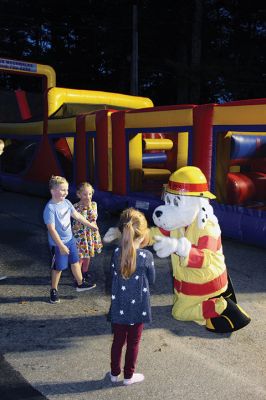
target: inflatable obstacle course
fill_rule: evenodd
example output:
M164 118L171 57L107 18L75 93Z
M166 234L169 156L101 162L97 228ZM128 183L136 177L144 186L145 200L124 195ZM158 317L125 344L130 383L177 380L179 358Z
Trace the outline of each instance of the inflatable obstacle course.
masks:
M1 97L0 112L0 138L5 146L1 158L1 183L4 189L48 196L48 180L52 174L65 176L70 183L70 191L74 194L77 183L87 180L94 184L96 201L108 211L120 211L126 207L131 206L141 209L147 216L151 216L154 208L161 203L161 192L171 173L186 165L198 166L206 176L210 189L218 199L212 203L224 235L249 243L266 247L266 176L266 154L265 150L266 124L266 99L245 100L223 104L181 105L154 107L150 99L113 93L61 88L56 87L56 72L49 66L0 58L0 70L8 75L8 87L0 88ZM12 74L22 79L22 84L18 86L18 80L11 81ZM34 85L29 84L28 78L34 78Z
M97 111L111 109L125 109L149 107L153 105L152 101L147 98L122 94L61 88L56 87L56 74L52 67L44 65L0 58L0 70L8 75L8 83L9 89L12 76L16 75L13 87L18 81L17 76L22 77L21 85L26 87L29 83L29 79L42 81L41 90L37 93L31 93L24 88L11 90L5 88L0 88L2 101L0 111L0 136L4 142L5 149L1 162L1 185L8 189L40 194L40 185L47 187L47 182L52 174L64 175L73 187L82 180L90 180L93 185L106 189L106 175L108 180L109 190L112 182L110 163L111 154L108 154L107 164L103 163L107 173L103 171L100 161L102 154L108 152L104 145L111 147L110 140L111 124L107 122L107 141L100 143L105 137L100 118L94 114L90 119L90 115Z

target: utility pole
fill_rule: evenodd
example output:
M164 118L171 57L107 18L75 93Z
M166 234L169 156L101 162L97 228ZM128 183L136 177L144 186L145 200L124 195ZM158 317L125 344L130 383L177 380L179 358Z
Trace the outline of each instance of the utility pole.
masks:
M136 3L133 4L132 13L132 47L131 68L131 94L134 95L138 95L139 89L138 91L139 86L138 77L138 7Z

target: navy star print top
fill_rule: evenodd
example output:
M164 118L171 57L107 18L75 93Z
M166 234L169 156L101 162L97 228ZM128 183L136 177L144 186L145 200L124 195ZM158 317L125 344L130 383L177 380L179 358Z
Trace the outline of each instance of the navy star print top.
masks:
M112 256L111 263L112 287L111 305L109 313L109 318L112 323L124 324L147 323L151 322L151 317L150 294L149 285L154 283L155 279L155 272L153 255L149 250L139 249L136 250L136 269L129 279L123 278L120 272L121 249L118 246L114 251Z

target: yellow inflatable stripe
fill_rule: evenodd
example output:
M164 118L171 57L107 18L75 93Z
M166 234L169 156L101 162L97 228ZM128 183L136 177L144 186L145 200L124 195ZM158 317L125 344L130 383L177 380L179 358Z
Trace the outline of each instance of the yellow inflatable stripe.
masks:
M143 139L144 145L144 149L147 150L171 150L173 146L173 144L172 140L168 139L163 139L157 138L159 139Z
M177 168L180 168L186 166L188 162L188 149L189 137L189 133L187 132L179 132L178 135L178 140L177 159Z
M146 128L161 127L166 128L172 126L193 126L193 109L187 109L185 110L177 110L159 111L149 112L129 113L131 112L125 114L125 128Z
M266 105L257 105L235 106L220 106L214 107L213 120L213 125L228 125L232 124L237 125L255 125L266 124Z
M162 169L148 168L144 168L143 171L144 177L147 178L167 178L170 176L171 172L167 169Z
M52 120L48 120L48 134L69 133L75 133L76 131L76 118L74 117L70 117L72 118L56 119Z
M83 104L108 104L110 107L114 106L132 109L151 107L153 106L152 101L148 98L121 94L98 91L83 90L62 88L55 87L48 91L48 115L50 116L54 114L64 103Z
M0 123L0 133L2 133L6 135L13 134L26 136L37 135L42 135L43 133L43 122L30 122L28 123Z
M230 166L229 168L229 172L232 173L239 173L241 170L240 166L235 166L237 165L233 166Z
M93 115L86 115L85 120L85 130L88 131L96 131L96 118L95 114L91 114Z
M56 86L56 75L55 71L51 66L47 65L37 64L37 74L43 75L47 77L47 88L51 88L55 86Z
M23 70L23 74L32 75L39 75L46 76L47 80L47 88L50 88L56 86L56 75L55 71L51 66L42 64L39 64L23 61L11 59L0 58L0 70L3 70L16 71L20 74Z
M225 134L225 138L228 138L232 136L233 135L244 135L249 136L247 135L252 136L266 136L266 132L244 132L232 131L228 131L226 135Z
M67 143L69 148L72 155L73 157L74 151L74 139L73 137L69 137L67 138L66 139Z

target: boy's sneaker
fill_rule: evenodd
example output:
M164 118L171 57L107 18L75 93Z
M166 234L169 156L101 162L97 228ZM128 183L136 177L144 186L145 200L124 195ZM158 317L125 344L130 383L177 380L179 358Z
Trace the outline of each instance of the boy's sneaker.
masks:
M134 373L132 377L129 379L124 379L123 383L125 384L123 385L130 385L134 383L139 383L143 381L144 379L144 375L140 373Z
M0 276L0 280L3 280L7 279L7 276Z
M92 282L92 274L87 271L86 272L82 272L83 279L89 282Z
M50 303L55 304L55 303L59 303L60 301L59 295L57 290L55 289L51 289L50 292Z
M80 292L83 291L89 290L96 287L96 284L90 283L86 281L83 279L82 283L79 286L77 283L76 287L76 291Z

